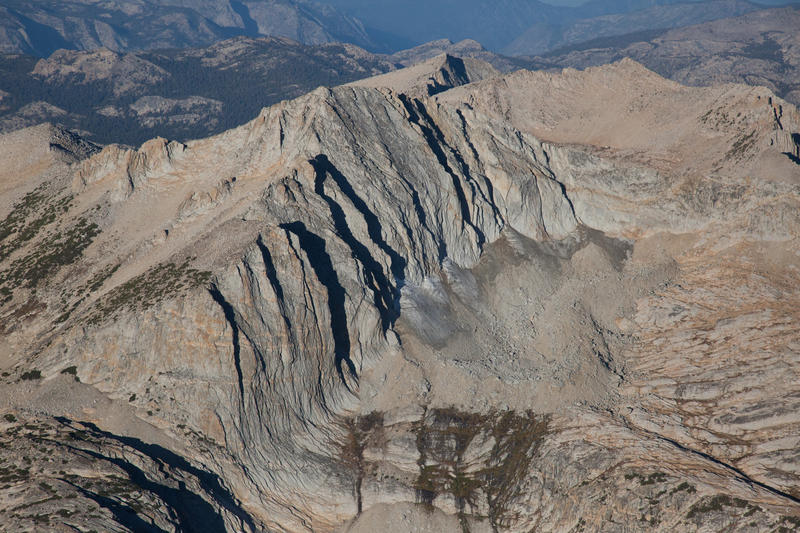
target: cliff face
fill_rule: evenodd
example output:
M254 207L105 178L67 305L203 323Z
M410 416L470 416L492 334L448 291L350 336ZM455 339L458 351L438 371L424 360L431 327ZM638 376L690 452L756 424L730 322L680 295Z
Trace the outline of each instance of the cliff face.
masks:
M72 524L111 530L375 531L390 521L400 530L528 531L747 528L790 527L798 521L795 392L798 368L796 320L798 208L797 111L760 88L684 89L628 62L601 69L558 75L513 74L418 99L384 88L326 88L267 109L245 126L185 145L156 138L137 150L51 142L59 129L26 130L0 137L3 156L21 161L19 150L35 147L45 155L2 178L1 275L5 425L14 445L1 450L8 462L5 524L14 529ZM609 96L600 114L591 101Z

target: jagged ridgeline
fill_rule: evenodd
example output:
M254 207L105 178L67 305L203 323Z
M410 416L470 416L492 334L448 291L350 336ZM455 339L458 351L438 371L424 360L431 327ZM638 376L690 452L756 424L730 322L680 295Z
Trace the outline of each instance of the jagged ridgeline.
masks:
M798 111L764 89L732 85L697 90L667 81L631 61L562 75L520 72L506 76L448 57L430 63L430 71L313 92L262 110L253 121L213 137L185 143L156 138L133 150L114 145L99 147L52 125L23 129L0 137L0 214L0 346L2 410L0 530L178 531L491 531L791 530L799 521L793 392L785 376L798 373L796 345L798 202Z
M321 85L335 85L396 69L388 57L371 54L353 45L337 44L309 46L281 38L238 38L199 49L174 49L123 54L104 49L89 51L59 50L45 59L21 55L0 55L0 131L7 131L49 120L85 133L96 142L137 145L157 135L178 139L198 138L221 132L249 121L265 106L299 96Z

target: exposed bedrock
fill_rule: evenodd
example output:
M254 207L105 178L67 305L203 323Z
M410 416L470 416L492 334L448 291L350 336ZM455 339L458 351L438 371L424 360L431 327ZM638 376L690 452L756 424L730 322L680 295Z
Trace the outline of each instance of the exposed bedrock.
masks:
M155 139L134 152L111 146L80 162L59 161L45 190L74 198L49 228L69 227L80 214L97 227L79 260L31 282L15 265L46 233L18 242L14 228L2 242L14 242L0 281L23 280L2 311L26 326L4 330L11 406L40 421L53 443L77 427L77 446L53 446L67 457L97 456L107 477L112 470L175 511L167 518L119 493L101 505L105 518L73 518L136 531L134 516L162 529L203 530L181 514L187 502L175 500L166 480L175 475L213 519L230 531L376 531L391 519L396 530L498 531L661 530L760 530L795 525L798 516L794 394L778 377L797 375L795 256L784 250L797 242L798 182L754 178L744 182L722 165L709 182L684 181L668 167L648 163L637 151L541 140L484 105L411 98L387 89L327 88L264 110L251 124L185 145ZM752 159L769 151L770 129L754 126ZM34 385L20 375L32 367L44 374ZM758 253L770 260L742 275ZM748 386L744 368L764 378ZM115 505L132 510L123 523ZM160 438L158 450L140 443ZM46 402L62 393L70 402ZM24 300L42 305L21 311ZM108 454L119 446L125 461ZM764 210L783 216L780 226Z

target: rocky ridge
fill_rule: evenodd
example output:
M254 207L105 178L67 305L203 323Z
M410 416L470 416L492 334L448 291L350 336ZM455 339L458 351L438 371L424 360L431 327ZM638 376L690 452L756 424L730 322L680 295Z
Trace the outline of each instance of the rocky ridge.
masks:
M373 531L392 515L397 530L543 531L718 530L754 531L790 529L799 523L793 379L800 371L795 328L798 267L798 111L763 88L734 85L693 89L665 80L628 60L610 66L558 74L517 72L414 99L404 78L370 87L324 88L263 110L254 121L219 135L185 144L156 138L133 150L111 145L100 149L54 127L27 129L0 136L0 154L18 165L1 175L0 280L4 422L16 445L3 447L4 527L193 530L210 523L231 531Z
M447 54L443 54L409 67L378 76L352 82L348 85L361 87L390 88L396 92L400 92L414 98L432 96L456 87L499 76L500 72L490 64L478 59L468 58L464 59Z
M98 142L137 145L155 136L183 139L204 137L250 121L262 107L299 96L321 85L332 86L366 78L424 62L417 70L440 67L426 62L438 55L455 53L472 65L470 75L482 72L484 78L491 69L476 62L487 61L502 71L509 71L529 63L499 56L483 49L478 43L441 41L392 55L374 54L356 46L347 44L306 45L284 38L260 38L236 37L202 48L150 52L120 53L104 49L89 51L59 50L43 60L27 56L0 56L0 88L5 90L0 105L0 131L6 132L43 122L60 124Z

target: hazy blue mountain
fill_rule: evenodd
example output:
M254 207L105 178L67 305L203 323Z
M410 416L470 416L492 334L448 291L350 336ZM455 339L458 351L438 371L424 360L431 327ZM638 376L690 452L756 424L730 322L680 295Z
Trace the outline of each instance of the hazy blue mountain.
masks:
M0 0L0 53L21 53L44 57L59 49L90 50L103 47L118 52L166 48L203 47L236 36L261 37L265 36L286 37L304 44L339 42L354 44L374 53L391 53L444 38L456 42L468 39L477 41L490 50L508 55L533 55L592 39L626 34L644 30L672 28L746 13L765 7L745 0L714 0L695 2L668 0L591 0L577 7L551 5L540 0L127 0L69 0L58 2L43 0Z
M370 35L375 39L396 47L409 47L439 39L461 40L472 39L479 41L489 49L511 55L536 54L570 44L604 36L620 35L650 29L665 29L739 15L762 8L765 6L743 0L724 2L717 0L704 1L670 0L591 0L577 7L554 5L536 0L324 0L343 12L361 20Z
M713 0L706 2L693 2L658 5L645 9L624 13L610 14L577 20L561 25L555 25L544 22L533 25L515 39L507 46L503 48L503 52L510 55L533 55L598 38L609 37L650 30L675 28L744 14L764 8L746 0Z
M326 0L347 14L358 17L371 32L377 32L385 38L392 38L397 42L409 46L444 38L452 40L475 39L491 50L505 47L518 35L535 23L560 24L574 17L574 8L554 6L535 0L409 0L400 2L396 0Z
M89 50L103 47L116 51L204 46L238 35L257 36L266 35L287 37L306 44L318 44L330 42L346 42L373 49L380 48L368 35L359 21L341 13L329 5L307 0L109 0L101 3L91 0L72 0L53 2L42 0L0 0L0 52L29 54L45 57L57 49Z

